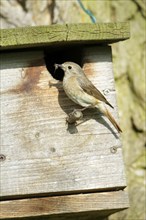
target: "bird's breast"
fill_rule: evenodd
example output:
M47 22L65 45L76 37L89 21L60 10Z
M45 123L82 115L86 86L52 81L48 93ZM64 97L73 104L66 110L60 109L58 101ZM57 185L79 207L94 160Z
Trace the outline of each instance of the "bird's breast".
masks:
M74 101L75 102L77 97L82 94L79 93L81 93L81 89L76 79L76 77L72 76L73 77L64 78L63 83L63 87L65 92L68 96L68 97Z
M97 101L93 96L89 95L85 92L84 91L81 87L78 81L76 76L73 76L69 77L64 77L63 82L63 87L65 92L70 99L76 103L84 107L95 106L97 103Z

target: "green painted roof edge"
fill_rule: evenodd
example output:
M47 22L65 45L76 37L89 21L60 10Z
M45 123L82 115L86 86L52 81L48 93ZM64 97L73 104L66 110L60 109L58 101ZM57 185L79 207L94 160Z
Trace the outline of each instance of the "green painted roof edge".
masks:
M43 26L27 27L8 29L0 29L0 49L3 50L9 49L28 48L36 47L51 46L59 45L78 44L89 44L103 42L108 43L112 43L116 42L130 38L130 26L128 22L122 22L118 23L103 23L89 24L85 23L79 24L56 24L48 26Z

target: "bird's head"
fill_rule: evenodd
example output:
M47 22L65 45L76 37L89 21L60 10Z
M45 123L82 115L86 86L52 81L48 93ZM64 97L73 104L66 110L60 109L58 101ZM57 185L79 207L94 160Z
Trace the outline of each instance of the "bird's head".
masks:
M56 68L60 68L64 71L65 75L66 76L75 75L79 75L83 74L83 71L81 67L77 64L73 62L65 62L62 64L55 64L55 68L58 69Z

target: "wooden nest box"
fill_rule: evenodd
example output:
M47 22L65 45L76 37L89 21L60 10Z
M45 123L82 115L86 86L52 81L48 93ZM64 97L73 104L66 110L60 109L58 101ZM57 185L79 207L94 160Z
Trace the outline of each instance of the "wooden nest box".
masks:
M77 107L66 95L63 90L62 84L63 72L59 71L54 72L54 64L69 61L75 62L82 66L87 76L93 83L104 95L115 108L110 110L113 116L118 120L116 96L112 66L112 58L111 47L107 45L124 39L129 39L129 25L126 23L104 23L100 24L70 24L10 29L5 29L1 30L1 80L1 153L0 157L1 169L1 202L0 207L2 219L8 218L33 217L42 216L42 218L53 219L94 219L101 218L113 213L124 209L128 207L128 200L127 193L123 190L126 186L122 154L122 149L119 135L110 122L97 111L91 109L85 110L84 114L83 121L77 125L73 124L66 124L66 116Z

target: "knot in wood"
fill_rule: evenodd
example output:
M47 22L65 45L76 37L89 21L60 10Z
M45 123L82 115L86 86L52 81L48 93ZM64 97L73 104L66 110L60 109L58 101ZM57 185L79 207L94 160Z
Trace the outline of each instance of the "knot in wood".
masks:
M83 112L82 114L81 110L77 110L75 109L74 111L70 113L66 119L67 122L71 124L77 122L75 121L79 120L83 118Z

